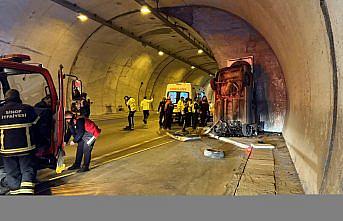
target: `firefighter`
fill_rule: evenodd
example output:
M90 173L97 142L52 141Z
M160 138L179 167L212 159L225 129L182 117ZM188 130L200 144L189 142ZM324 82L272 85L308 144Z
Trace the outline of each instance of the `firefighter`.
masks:
M78 143L76 154L75 162L72 166L67 169L72 170L78 169L77 173L78 172L84 172L89 171L89 168L91 160L91 153L95 142L101 132L101 130L94 122L89 119L82 116L76 118L70 110L65 113L65 117L67 124L67 131L65 137L65 143L68 143L72 135L74 138L73 143ZM81 168L81 163L84 156L83 166Z
M39 115L40 119L37 123L37 132L39 132L39 135L36 139L36 155L43 155L45 151L46 151L50 148L51 144L51 133L53 117L53 114L51 110L51 97L52 96L48 95L45 97L39 102L34 106L35 110L35 112Z
M160 101L158 109L159 115L159 122L160 128L163 128L163 126L165 118L164 115L165 117L165 111L166 99L164 96L163 99Z
M178 118L179 122L179 126L181 126L183 121L183 117L184 103L184 97L181 97L177 104L178 116L179 120Z
M173 111L174 107L173 103L171 101L170 97L168 97L165 104L164 111L165 114L164 119L164 129L171 130L172 120Z
M0 153L3 157L4 167L6 174L5 180L2 180L2 186L4 182L9 189L9 195L16 195L21 194L30 195L34 194L34 183L36 176L34 161L34 151L36 147L35 137L36 129L36 124L39 119L35 112L33 107L22 103L19 92L14 89L9 89L5 95L5 104L0 109L0 115L1 145Z
M128 121L129 125L124 129L130 130L134 130L134 115L136 111L136 106L135 99L131 97L127 96L125 96L124 99L127 106L129 110L128 119Z
M140 105L143 111L143 121L146 126L149 115L149 113L151 106L150 108L152 101L153 103L153 98L149 100L148 100L146 96L144 96L144 98Z

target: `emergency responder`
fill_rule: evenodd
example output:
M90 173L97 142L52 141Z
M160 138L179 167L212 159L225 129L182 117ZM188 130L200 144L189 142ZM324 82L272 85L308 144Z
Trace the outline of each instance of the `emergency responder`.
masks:
M172 118L174 106L172 102L171 101L170 97L168 97L165 104L164 113L165 113L164 120L164 129L171 130L172 120L173 120Z
M152 97L149 101L145 95L144 98L140 105L143 111L143 121L146 126L149 115L149 112L151 108L151 103L153 102L153 98Z
M183 124L183 126L182 131L184 132L186 131L186 127L190 126L189 125L190 119L191 114L192 114L191 108L190 104L191 106L191 99L187 98L186 99L184 102L184 106L182 114Z
M125 96L124 99L127 106L129 110L128 119L128 121L129 125L124 129L130 130L134 130L134 115L136 111L136 105L135 101L136 102L134 98L127 96Z
M45 151L49 149L51 145L51 130L52 126L53 114L51 110L51 97L52 96L48 95L45 97L39 102L34 106L35 110L35 112L39 115L40 119L37 123L37 130L39 134L39 135L36 139L36 155L42 155Z
M178 116L179 126L182 126L183 121L183 117L184 113L183 114L184 106L184 97L181 97L177 104Z
M198 102L197 98L194 98L194 101L192 107L193 105L192 110L192 128L195 130L198 124L198 121L200 109L199 100Z
M200 104L200 112L201 126L203 127L207 126L207 121L209 113L209 104L206 96L203 96L202 100Z
M166 99L164 96L163 99L160 101L158 109L159 115L159 122L160 128L163 128L164 121L165 119L164 117L165 113L165 109Z
M83 117L89 118L90 114L90 102L87 98L87 93L83 93L81 94L80 105L80 115L85 116Z
M0 109L0 115L1 145L0 153L3 157L4 167L6 174L5 181L6 185L9 189L9 195L27 194L31 195L34 194L34 183L36 175L34 163L34 150L36 147L35 137L36 131L36 127L35 125L39 119L36 114L33 107L22 103L19 92L14 89L10 89L5 94L5 104ZM4 180L0 183L4 184Z
M65 135L65 143L68 143L72 135L74 137L72 145L74 143L78 143L76 154L75 162L72 166L67 169L69 170L80 169L76 172L84 172L89 171L89 168L91 160L91 153L95 142L99 135L100 135L101 131L95 123L89 119L82 116L76 118L70 110L65 113L65 117L67 124L67 131ZM84 156L83 166L81 168L81 163Z
M51 108L51 97L52 96L48 95L47 96L41 99L41 101L34 105L34 107L41 108Z

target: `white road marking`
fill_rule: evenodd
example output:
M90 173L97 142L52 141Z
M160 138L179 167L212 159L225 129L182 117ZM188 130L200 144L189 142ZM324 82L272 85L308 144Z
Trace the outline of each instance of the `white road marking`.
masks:
M161 136L148 140L132 145L123 149L119 149L106 154L104 154L100 156L94 158L91 160L98 160L111 155L127 150L131 149L138 146L151 142L157 140L161 138L166 137L166 135L162 135L164 136Z
M162 135L164 136L157 137L140 143L132 145L126 148L114 151L110 153L103 155L99 157L94 158L93 160L98 160L107 156L113 155L113 154L122 152L123 151L131 149L144 144L147 143L154 141L167 136L168 135ZM135 154L149 150L154 148L170 143L175 141L169 141L164 143L163 143L138 151L122 156L121 157L110 160L104 162L93 166L92 168L104 165L104 164L117 160L130 156ZM76 171L74 172L73 172L65 174L48 179L47 181L52 181L56 180L73 175L77 173Z

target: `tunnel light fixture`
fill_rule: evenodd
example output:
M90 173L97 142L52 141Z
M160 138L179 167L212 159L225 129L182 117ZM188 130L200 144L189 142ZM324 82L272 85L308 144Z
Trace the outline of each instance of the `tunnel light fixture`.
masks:
M191 66L191 69L195 69L195 67L193 66Z
M164 52L163 51L159 51L158 54L159 56L163 56L164 54Z
M140 11L142 15L146 15L151 13L151 11L149 7L145 5L141 7Z
M202 54L204 51L201 49L199 49L198 52L198 54Z
M89 18L85 15L80 13L77 17L81 22L86 22L88 19Z

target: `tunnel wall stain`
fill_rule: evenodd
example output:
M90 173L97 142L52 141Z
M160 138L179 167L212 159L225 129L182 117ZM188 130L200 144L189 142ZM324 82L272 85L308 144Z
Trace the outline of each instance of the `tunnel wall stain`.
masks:
M228 59L248 56L253 55L255 62L255 72L256 98L258 107L258 114L260 118L265 124L265 130L272 131L282 132L287 108L287 95L285 81L281 68L273 51L264 38L255 30L243 20L226 12L211 8L198 6L196 7L187 7L167 8L162 10L167 14L178 18L194 28L207 42L211 48L218 62L220 67L226 67L226 63Z

